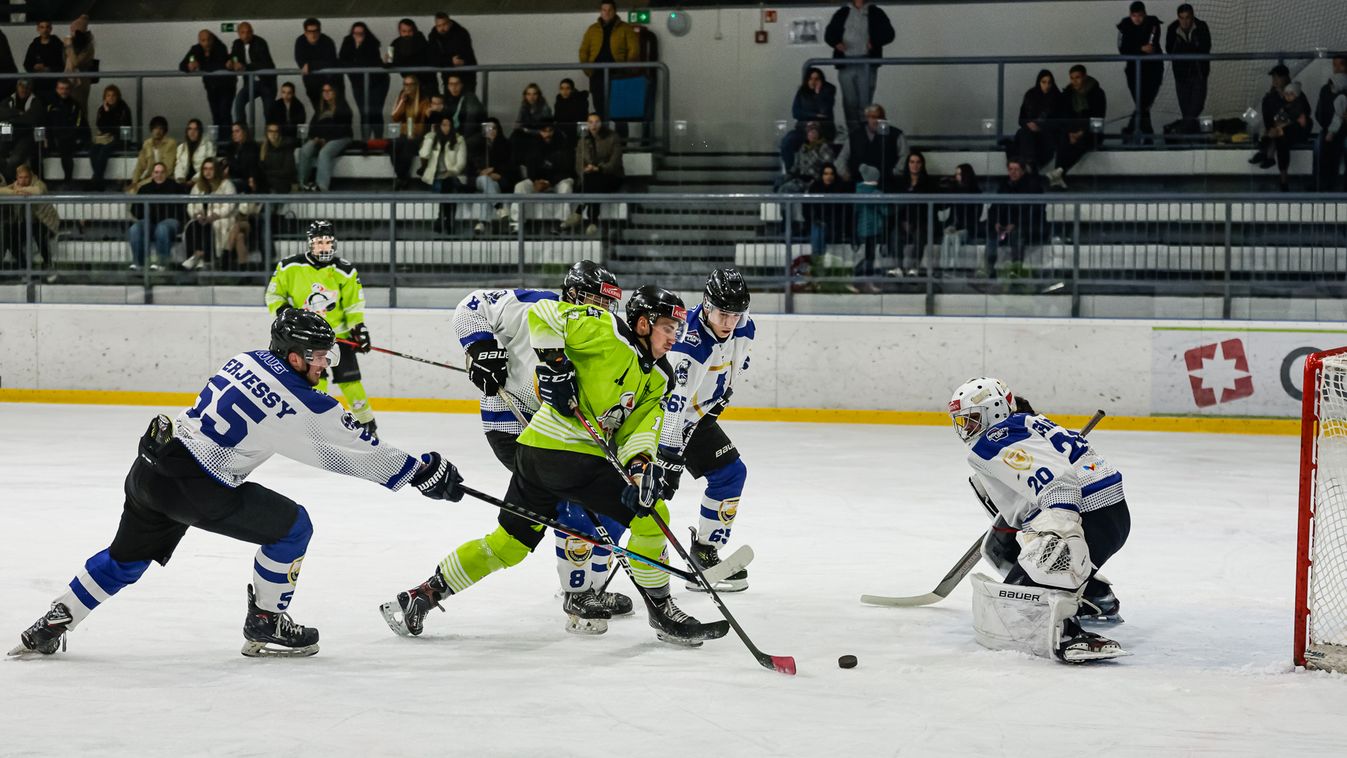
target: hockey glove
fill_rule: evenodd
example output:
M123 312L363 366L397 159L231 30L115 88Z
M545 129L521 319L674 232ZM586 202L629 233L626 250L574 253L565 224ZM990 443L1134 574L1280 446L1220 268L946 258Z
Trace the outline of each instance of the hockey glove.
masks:
M434 451L421 456L422 463L410 482L427 497L455 502L460 501L465 493L461 486L463 479L454 465Z
M1028 400L1021 396L1017 395L1015 397L1015 413L1022 413L1032 415L1037 415L1035 410Z
M493 338L472 343L467 347L466 352L470 358L469 373L469 380L486 395L496 395L506 382L508 371L508 353Z
M564 416L570 416L576 406L578 390L575 369L571 361L563 356L559 360L540 363L535 370L536 381L539 399L544 403L551 406Z
M663 488L660 466L637 458L628 467L628 471L635 484L628 484L621 497L622 502L637 518L648 516L661 496Z
M368 353L371 349L371 339L367 328L363 322L352 327L350 334L352 338L357 344L355 350L361 353Z
M681 476L685 467L685 461L678 451L670 447L660 446L658 450L655 466L659 469L660 475L663 485L663 490L660 497L667 500L673 497L679 487Z

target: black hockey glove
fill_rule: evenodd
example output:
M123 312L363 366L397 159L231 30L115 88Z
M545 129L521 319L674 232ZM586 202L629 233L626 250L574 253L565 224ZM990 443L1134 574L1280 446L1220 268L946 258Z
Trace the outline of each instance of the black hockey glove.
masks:
M1017 395L1015 397L1015 413L1022 413L1032 415L1038 415L1028 400L1021 396Z
M371 349L371 339L367 328L363 322L353 326L349 334L357 344L355 350L361 353L368 353Z
M559 360L542 362L536 367L535 372L538 394L541 401L551 406L564 416L571 416L576 405L578 391L574 364L563 355Z
M661 445L658 450L655 465L660 471L660 475L663 485L663 490L660 497L667 500L673 497L679 487L681 476L685 468L685 460L678 450Z
M729 404L733 391L733 387L727 387L723 393L708 411L707 415L711 417L711 421L717 420L725 408Z
M455 502L460 501L465 493L461 486L463 479L453 464L436 452L432 452L421 455L422 464L412 478L411 483L427 497Z
M466 352L470 359L470 363L468 372L470 381L486 395L496 395L506 382L508 371L508 353L493 338L472 343L467 347Z
M664 485L661 477L662 471L658 465L637 458L628 467L628 471L638 484L628 484L621 496L622 503L637 517L648 516L661 496Z

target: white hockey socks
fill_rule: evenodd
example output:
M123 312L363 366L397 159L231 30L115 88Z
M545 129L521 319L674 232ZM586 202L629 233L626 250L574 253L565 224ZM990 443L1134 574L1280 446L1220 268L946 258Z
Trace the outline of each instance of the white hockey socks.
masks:
M728 543L740 500L738 496L722 500L718 500L708 495L703 497L700 509L697 541L702 544L723 547Z

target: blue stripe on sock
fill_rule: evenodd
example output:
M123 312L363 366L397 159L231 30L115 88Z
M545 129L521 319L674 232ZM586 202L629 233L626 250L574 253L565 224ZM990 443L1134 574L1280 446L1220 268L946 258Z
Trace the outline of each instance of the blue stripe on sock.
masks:
M716 511L703 506L700 509L700 515L705 518L713 520L720 520L720 514Z
M100 603L81 585L77 577L70 582L69 587L79 600L90 610L96 609Z
M600 573L607 572L609 569L606 564L596 564L591 566L590 570L593 572Z
M268 570L263 567L255 559L254 566L254 571L264 580L276 584L289 585L290 582L287 575Z

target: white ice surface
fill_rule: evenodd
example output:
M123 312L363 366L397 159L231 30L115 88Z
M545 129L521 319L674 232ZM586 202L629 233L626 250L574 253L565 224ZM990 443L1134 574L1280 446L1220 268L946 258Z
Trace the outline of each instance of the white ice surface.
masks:
M791 678L760 668L733 635L692 651L657 643L642 614L612 622L608 635L588 639L564 633L550 539L522 566L490 577L430 616L423 639L393 637L375 606L428 576L444 552L492 527L496 510L480 502L440 503L273 459L254 479L305 503L316 525L292 615L322 631L321 653L307 660L252 660L238 655L253 546L190 530L167 569L155 566L71 633L68 652L40 660L0 660L0 755L568 755L769 756L1173 754L1198 755L1347 755L1347 678L1290 669L1297 441L1289 437L1180 435L1096 430L1092 439L1123 471L1135 525L1128 546L1107 565L1128 621L1113 633L1135 656L1113 663L1079 668L979 648L972 639L966 586L938 605L911 610L861 606L860 595L928 592L986 523L965 482L964 448L948 428L726 423L751 471L734 539L756 548L749 592L727 596L731 609L763 650L796 656L800 675ZM117 529L123 479L152 408L0 404L0 625L6 650ZM383 438L410 451L442 450L483 490L503 493L508 476L489 452L474 416L383 413L378 417ZM699 489L689 480L673 505L680 534L694 521ZM679 589L679 602L703 620L718 617L708 600ZM859 668L841 671L835 661L844 652L859 656Z

